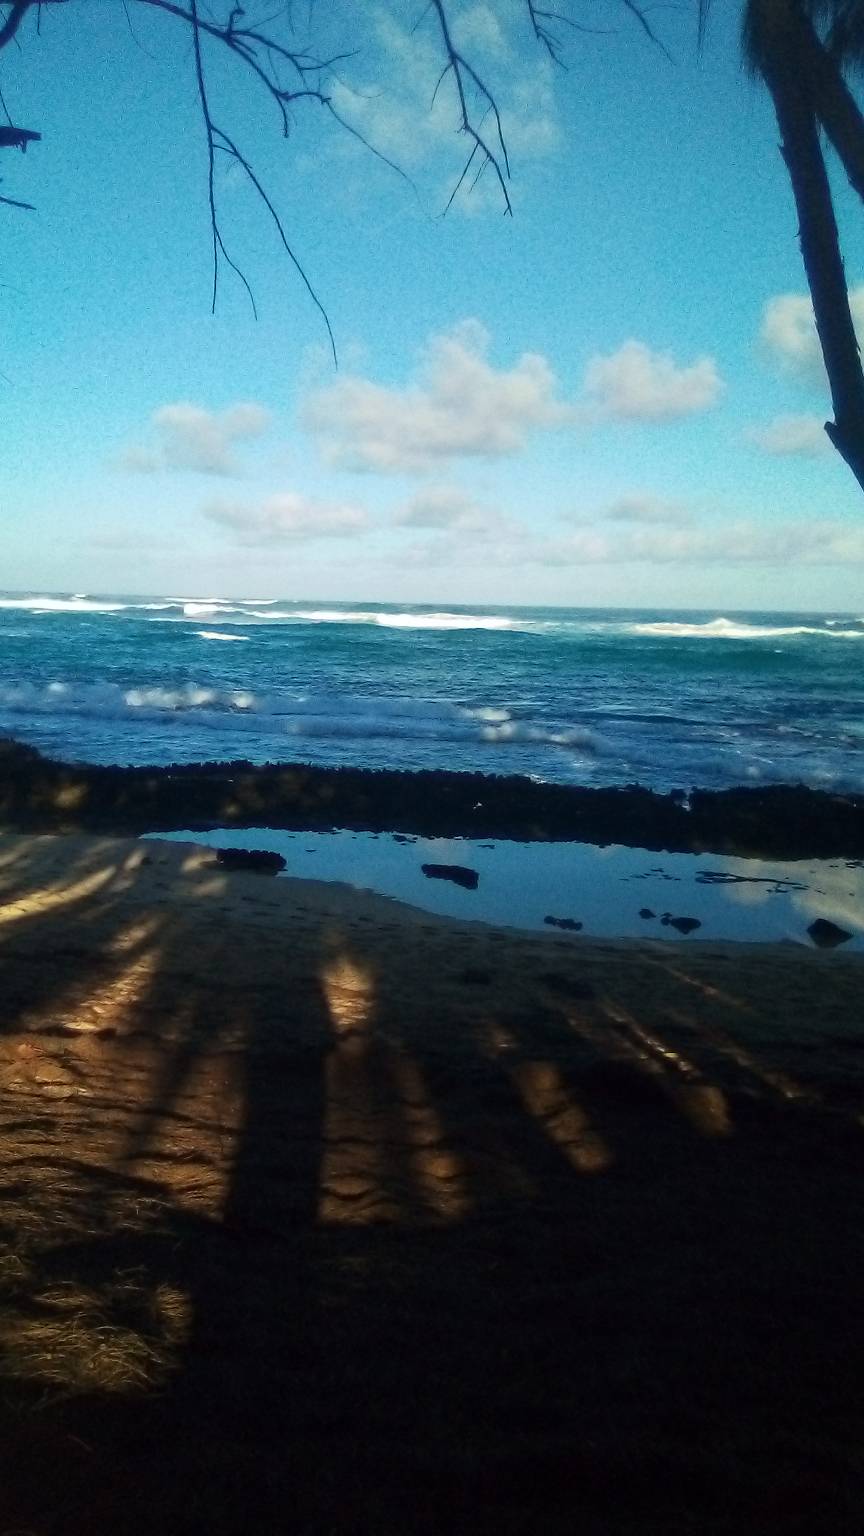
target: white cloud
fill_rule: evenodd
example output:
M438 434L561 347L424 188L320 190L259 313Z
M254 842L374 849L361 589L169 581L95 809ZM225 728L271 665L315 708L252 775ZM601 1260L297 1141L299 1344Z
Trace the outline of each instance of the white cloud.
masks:
M506 536L514 532L514 525L506 515L479 502L457 487L444 485L426 487L412 497L397 513L396 521L403 527L448 530L477 539Z
M571 568L631 565L686 568L761 567L779 569L826 566L864 566L864 527L852 522L798 519L772 524L742 518L732 523L695 525L687 527L612 527L605 521L560 537L537 535L513 525L501 538L485 541L451 526L436 530L435 535L400 552L400 568L464 567L473 560L485 568L526 569L530 566Z
M786 293L772 297L764 306L760 330L760 339L771 357L785 369L806 379L824 382L824 367L811 299L807 295ZM864 335L864 284L849 290L850 306L855 327L860 340Z
M748 439L765 453L776 456L821 457L830 452L831 447L821 418L815 415L788 415L780 416L763 426L751 428L747 434Z
M176 402L159 407L150 417L155 440L151 446L132 446L120 458L125 469L146 473L168 470L180 470L220 476L230 476L239 473L232 453L236 444L263 436L270 424L270 414L262 405L252 402L237 403L221 411L210 411L188 402Z
M546 565L620 564L635 563L689 565L807 565L864 564L864 528L840 522L796 521L769 525L748 519L729 524L680 529L631 529L614 534L590 528L562 539L542 541L522 555Z
M342 80L332 80L327 91L336 111L376 149L414 175L429 170L435 201L443 208L453 192L471 149L461 131L461 105L453 71L442 73L446 60L437 23L431 12L417 25L402 26L395 16L378 11L364 76L353 89ZM554 87L555 70L541 51L514 47L515 28L522 24L518 12L479 2L456 11L451 19L454 41L493 92L500 112L503 132L511 159L536 160L554 151L560 142ZM488 167L475 193L470 191L478 160L452 203L453 210L472 215L503 207L503 195ZM465 76L469 114L497 155L500 148L488 104Z
M589 402L605 416L627 420L656 421L670 420L707 410L718 402L723 386L713 357L705 356L688 365L679 366L670 354L651 351L644 343L630 339L611 355L597 355L590 359L585 372L584 389Z
M287 492L269 496L253 504L229 503L213 503L202 509L208 519L230 530L241 544L249 546L275 544L314 539L356 536L367 531L370 522L364 510L351 504L326 502L297 493Z
M478 47L488 52L505 58L509 56L511 51L503 31L500 20L490 6L482 3L478 3L466 7L454 20L454 34L458 46L465 51Z
M621 497L604 510L603 515L605 520L615 522L683 526L692 523L692 514L688 508L680 503L647 493L632 493Z
M401 390L384 387L360 377L347 377L308 399L304 414L305 425L324 439L326 458L342 467L379 473L430 472L457 458L507 456L524 449L531 431L558 427L573 413L557 398L557 382L548 361L540 354L524 353L510 369L497 370L487 361L488 335L477 322L466 322L452 331L431 339L418 381Z

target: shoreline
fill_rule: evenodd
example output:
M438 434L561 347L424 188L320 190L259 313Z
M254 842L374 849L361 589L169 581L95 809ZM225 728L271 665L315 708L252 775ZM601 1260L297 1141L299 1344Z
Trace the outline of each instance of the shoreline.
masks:
M638 786L598 789L471 773L322 768L300 763L255 765L245 760L151 767L106 767L53 760L12 739L0 739L0 828L26 831L92 831L135 834L147 831L259 826L305 831L342 829L446 837L492 837L526 842L566 841L640 848L655 852L710 853L781 859L864 857L864 794L842 794L789 784L661 794Z

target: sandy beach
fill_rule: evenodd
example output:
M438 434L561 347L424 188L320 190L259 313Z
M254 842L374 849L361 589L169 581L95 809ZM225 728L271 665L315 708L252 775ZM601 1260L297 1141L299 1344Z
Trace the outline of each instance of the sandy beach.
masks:
M864 1096L861 957L775 946L547 938L446 920L343 887L224 870L212 850L107 836L0 836L0 1148L1 1532L64 1536L96 1533L467 1532L859 1532L864 1498L860 1378Z

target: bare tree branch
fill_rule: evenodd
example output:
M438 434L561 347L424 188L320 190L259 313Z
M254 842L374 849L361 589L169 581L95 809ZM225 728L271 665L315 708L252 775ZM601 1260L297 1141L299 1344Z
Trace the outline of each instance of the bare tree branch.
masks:
M500 113L495 98L475 69L455 45L443 0L431 0L431 7L437 18L443 45L448 64L439 80L439 86L448 70L452 70L458 98L460 115L460 130L474 143L467 162L447 205L448 211L478 151L494 171L502 193L506 212L512 216L512 206L507 185L511 175L509 159ZM494 150L471 119L466 91L466 84L473 85L494 115L498 148Z
M0 204L17 208L22 210L31 211L35 211L34 205L23 201L0 195Z
M215 138L223 142L214 142L214 147L229 155L240 165L251 182L268 211L276 227L282 244L302 282L322 317L327 330L334 362L338 365L335 342L329 318L303 267L290 244L279 216L265 189L248 161L231 138L222 129L214 129Z
M562 68L567 68L561 53L563 45L553 28L559 26L565 26L582 33L597 35L612 35L612 29L590 27L561 12L542 9L535 4L535 0L526 0L529 18L535 38L546 50L553 62Z
M12 0L5 20L0 27L0 52L10 42L14 39L23 20L30 9L36 4L41 12L41 4L65 4L68 0Z
M30 130L19 128L10 123L9 126L0 126L0 148L16 148L26 153L27 143L41 140L41 133Z
M215 193L214 125L210 114L203 69L197 8L197 0L191 0L191 19L196 77L200 104L206 132L208 153L208 190L213 256L213 272L211 313L215 313L218 282L218 259L220 246L225 251L218 228Z

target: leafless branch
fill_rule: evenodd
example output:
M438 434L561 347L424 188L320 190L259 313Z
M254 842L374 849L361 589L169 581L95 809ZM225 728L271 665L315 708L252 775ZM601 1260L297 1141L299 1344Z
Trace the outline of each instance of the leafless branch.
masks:
M41 139L41 134L32 130L19 128L11 124L0 126L0 148L16 148L26 153L27 144Z
M625 7L635 18L652 43L659 48L671 64L675 62L662 40L654 30L647 18L646 12L636 0L621 0Z
M308 293L321 315L327 330L334 359L334 363L338 363L334 337L328 316L303 267L290 244L279 216L263 185L255 173L251 165L231 138L222 129L214 129L214 147L233 158L241 167L252 184L270 215L275 225L284 248Z
M561 12L542 9L531 0L526 0L528 15L535 38L546 50L553 62L561 67L566 68L561 52L563 45L554 28L565 26L582 33L597 35L611 35L613 29L590 27Z
M452 71L459 104L460 119L459 128L472 142L473 146L461 175L447 205L449 209L478 152L493 169L502 193L506 212L512 215L512 206L507 185L511 175L509 159L500 113L494 96L476 70L455 45L443 0L431 0L431 7L437 18L447 64L439 80L439 85L448 71ZM467 87L472 85L486 103L495 120L497 148L493 148L474 123L468 106Z
M218 282L218 261L220 246L224 250L218 226L215 196L214 124L210 114L203 69L197 8L197 0L191 0L191 19L196 77L200 104L206 131L208 154L208 190L213 256L213 272L211 313L215 313Z
M21 24L29 10L38 4L37 17L41 11L41 4L64 4L67 0L12 0L5 19L0 26L0 51L15 38Z

